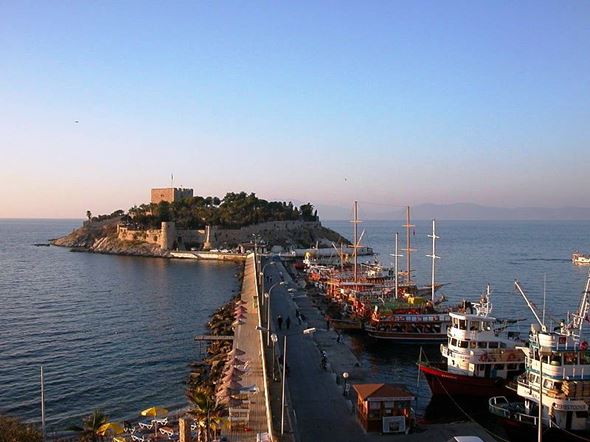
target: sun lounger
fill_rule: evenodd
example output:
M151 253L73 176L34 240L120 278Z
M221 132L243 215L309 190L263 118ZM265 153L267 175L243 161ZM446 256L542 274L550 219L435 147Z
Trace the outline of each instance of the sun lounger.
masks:
M138 434L134 434L132 435L131 436L132 440L138 442L145 442L149 441L149 436L147 435Z
M152 421L150 422L160 425L167 425L168 423L168 417L163 417L165 418L157 419L152 419Z
M153 421L142 421L138 422L138 424L141 429L150 429L150 431L153 427Z
M168 427L164 426L159 429L159 432L164 435L169 437L173 435L174 434L174 430L170 427Z

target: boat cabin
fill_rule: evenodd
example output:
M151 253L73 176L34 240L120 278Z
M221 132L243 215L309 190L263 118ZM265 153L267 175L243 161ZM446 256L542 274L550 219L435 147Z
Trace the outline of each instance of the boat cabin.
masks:
M395 433L408 433L413 424L414 414L412 407L412 403L415 399L414 395L401 385L393 384L353 384L353 388L357 395L357 415L364 429L368 432Z

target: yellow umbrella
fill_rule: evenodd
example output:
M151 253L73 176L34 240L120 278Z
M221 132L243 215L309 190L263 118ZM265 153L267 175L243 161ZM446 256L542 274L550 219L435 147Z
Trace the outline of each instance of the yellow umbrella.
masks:
M166 416L169 412L166 408L157 406L153 406L140 412L141 416L157 417L161 417Z
M114 422L110 422L102 425L98 428L97 433L98 435L103 436L109 432L111 432L114 434L119 434L124 432L124 429L122 425L118 423Z
M123 436L113 437L113 442L127 442L130 440L127 437Z
M156 417L162 417L168 415L169 411L166 408L158 406L154 406L144 410L139 413L143 416ZM158 423L154 422L154 432L157 437L157 424Z

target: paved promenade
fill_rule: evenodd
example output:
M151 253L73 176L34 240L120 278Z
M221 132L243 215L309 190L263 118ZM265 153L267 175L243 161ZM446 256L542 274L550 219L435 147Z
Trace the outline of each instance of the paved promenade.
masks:
M241 298L246 309L240 324L236 327L233 344L233 348L245 352L237 357L244 361L248 361L248 368L239 382L244 388L254 392L242 394L248 397L247 411L247 420L244 425L234 425L228 438L232 441L256 441L259 433L269 433L266 409L266 390L263 372L263 363L261 351L261 338L260 333L256 328L259 324L256 282L256 272L253 254L246 261L241 292ZM239 407L244 409L247 407Z
M271 258L263 261L264 275L264 292L270 291L271 328L279 337L275 351L281 355L285 336L287 337L287 362L290 374L286 378L288 400L284 435L278 439L284 441L338 441L343 442L382 441L386 439L393 441L446 441L455 435L476 435L486 442L495 441L479 425L467 422L419 427L411 435L382 435L378 433L366 433L356 419L351 401L344 395L342 383L335 382L345 372L350 374L349 381L356 383L371 382L366 372L346 344L339 342L335 331L326 329L326 322L305 291L296 284L278 259ZM275 382L271 386L275 432L280 435L280 417L275 415L281 411L279 391ZM320 350L326 351L328 358L328 371L320 368ZM296 317L296 309L306 318L300 324ZM311 335L302 332L310 328L316 328L316 332ZM283 318L281 330L277 320L279 314ZM290 318L290 328L286 327L286 318ZM267 325L265 319L263 314L263 324ZM263 307L266 311L268 304Z

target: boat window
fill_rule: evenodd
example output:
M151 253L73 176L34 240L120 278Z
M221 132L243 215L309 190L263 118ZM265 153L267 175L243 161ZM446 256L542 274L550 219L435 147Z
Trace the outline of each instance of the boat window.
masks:
M504 364L494 364L494 369L499 370L503 370L504 368Z
M563 355L564 364L567 365L573 365L577 363L577 356L575 352L564 352Z
M498 348L498 342L489 342L489 348Z
M479 329L480 324L479 321L475 321L473 320L471 321L470 322L470 330L473 331L478 331Z
M576 418L582 418L586 419L590 416L589 415L588 411L576 411Z
M452 327L454 328L458 328L458 319L456 318L452 318Z
M468 348L469 344L469 342L467 341L460 341L460 348Z
M477 346L477 342L475 341L470 341L470 347L471 349L475 349Z
M586 351L582 351L584 352L580 352L580 363L582 364L586 364L586 365L590 364L590 352Z
M561 365L561 355L557 353L552 353L550 359L550 365L557 366Z
M491 324L490 322L482 321L482 331L488 331L492 329Z
M500 348L507 348L507 347L506 343L502 342L500 342L499 345Z
M478 342L478 348L483 348L483 349L487 348L487 342L483 342L482 341Z
M457 346L457 342L455 338L452 338L450 342L451 345L453 346Z
M468 329L467 328L467 321L463 319L460 319L459 322L459 329L464 330Z

